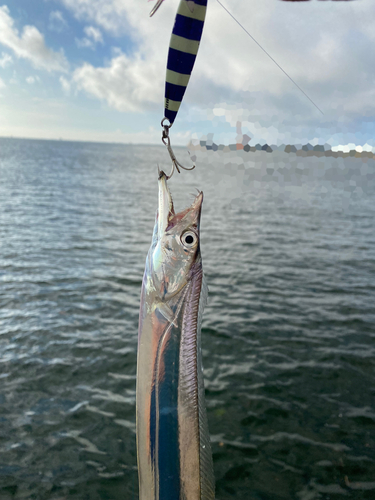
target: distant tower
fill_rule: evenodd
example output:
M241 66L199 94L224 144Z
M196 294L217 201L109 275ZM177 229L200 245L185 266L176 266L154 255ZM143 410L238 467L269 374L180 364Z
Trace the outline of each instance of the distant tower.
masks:
M236 133L237 131L236 140L236 148L237 150L241 150L248 144L251 139L251 137L246 134L242 134L242 125L241 121L237 121L236 126Z

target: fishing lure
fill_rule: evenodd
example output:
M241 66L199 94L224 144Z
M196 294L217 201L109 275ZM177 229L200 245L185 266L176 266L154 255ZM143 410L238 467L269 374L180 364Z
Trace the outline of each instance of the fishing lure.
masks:
M175 167L179 173L179 168L190 170L195 167L189 168L183 167L177 160L171 147L169 136L169 131L175 120L185 93L194 65L198 51L203 29L206 14L207 0L181 0L178 8L170 41L167 64L164 105L164 118L162 122L163 131L162 140L167 147L172 161L173 168L171 174L167 177L170 178ZM154 15L164 0L158 0L151 12L150 16Z
M166 77L165 94L165 116L172 126L179 109L191 75L198 51L203 29L206 12L207 0L181 0L178 9L171 37L168 56Z
M159 176L159 203L151 245L147 256L142 288L139 322L137 372L137 448L139 483L139 500L214 500L214 478L211 451L205 405L200 335L202 315L208 291L203 274L199 237L199 229L203 194L199 193L189 208L176 214L174 208L165 173L161 172Z

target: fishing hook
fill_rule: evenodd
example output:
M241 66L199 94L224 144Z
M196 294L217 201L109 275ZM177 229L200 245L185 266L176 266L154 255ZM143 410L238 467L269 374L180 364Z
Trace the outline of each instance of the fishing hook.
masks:
M169 134L169 130L171 126L171 124L168 125L164 123L167 118L163 118L161 125L163 128L162 137L162 141L165 146L166 146L172 161L172 169L170 175L166 176L168 180L172 177L175 167L177 170L179 174L180 172L180 168L184 169L185 170L192 170L196 167L194 163L193 166L189 168L182 165L178 161L173 151L171 146Z

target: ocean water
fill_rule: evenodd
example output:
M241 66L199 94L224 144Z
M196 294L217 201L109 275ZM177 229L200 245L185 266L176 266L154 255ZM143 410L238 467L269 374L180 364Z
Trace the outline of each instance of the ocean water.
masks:
M202 257L210 292L203 323L202 340L209 425L213 447L217 500L298 500L375 499L375 161L367 158L302 158L293 154L196 151L197 167L193 172L176 173L169 183L177 211L190 204L195 187L204 192L201 232ZM157 204L157 164L169 171L168 155L163 147L0 139L0 499L73 500L130 500L138 498L135 435L135 396L137 329L140 287ZM191 161L183 149L175 151L182 164Z

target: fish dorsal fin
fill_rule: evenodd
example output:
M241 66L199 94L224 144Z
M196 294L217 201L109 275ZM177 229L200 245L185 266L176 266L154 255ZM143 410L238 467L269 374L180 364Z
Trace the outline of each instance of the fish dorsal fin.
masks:
M208 297L208 293L209 291L206 279L204 273L202 276L201 292L200 295L198 313L197 330L200 336L200 334L204 309L207 303Z
M207 500L214 500L215 496L215 483L213 471L212 455L205 403L202 359L201 346L201 331L203 311L208 299L208 287L204 273L202 279L200 299L199 303L197 328L198 342L197 363L198 367L198 400L199 422L200 448L200 490L201 498Z

